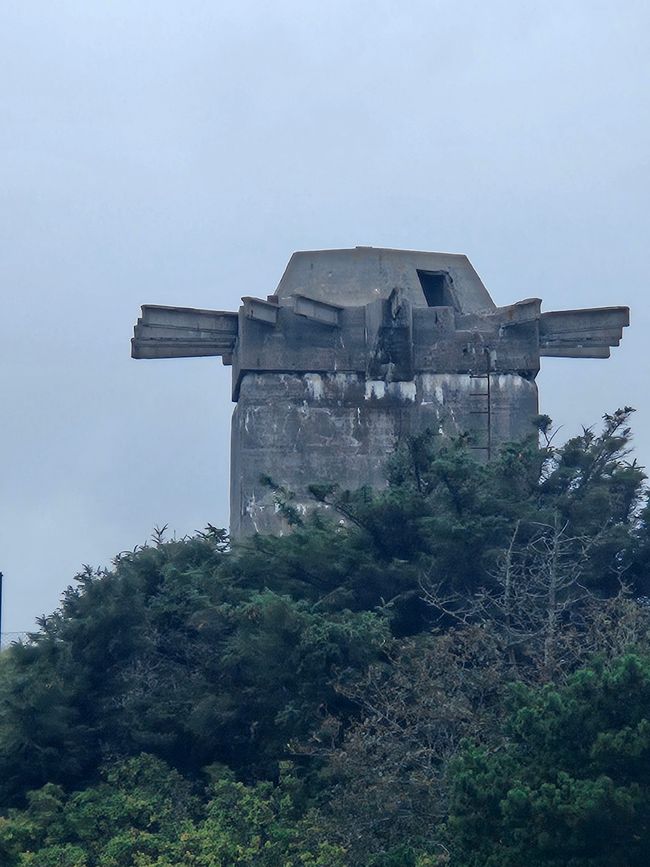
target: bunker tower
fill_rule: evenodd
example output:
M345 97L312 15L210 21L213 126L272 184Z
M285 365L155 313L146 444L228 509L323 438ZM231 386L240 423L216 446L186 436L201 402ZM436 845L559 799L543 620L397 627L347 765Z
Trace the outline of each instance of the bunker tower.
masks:
M488 460L502 443L529 435L539 402L535 380L542 356L607 358L630 320L626 306L541 313L541 299L533 298L498 308L465 255L361 247L294 253L275 292L264 299L244 296L238 312L144 305L131 342L133 358L221 356L225 365L232 365L232 397L236 404L232 422L231 473L231 532L234 538L256 532L283 533L287 527L265 477L293 493L299 511L315 505L307 487L314 483L338 484L342 489L385 485L385 461L401 437L431 428L448 437L467 432L477 460Z

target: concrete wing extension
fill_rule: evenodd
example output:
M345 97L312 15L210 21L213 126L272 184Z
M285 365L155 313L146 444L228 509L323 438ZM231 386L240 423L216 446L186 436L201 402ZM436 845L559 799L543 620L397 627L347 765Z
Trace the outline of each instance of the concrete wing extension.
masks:
M233 368L232 395L237 405L233 414L231 461L231 532L235 537L257 531L283 533L287 528L266 478L290 492L299 511L315 507L308 490L309 484L336 484L343 488L385 485L384 463L401 437L430 428L447 437L467 432L477 458L487 460L502 443L528 435L537 407L536 378L541 356L607 358L629 323L629 308L613 307L541 313L541 300L529 299L498 308L465 255L362 248L294 253L275 293L264 299L244 297L238 313L144 305L131 343L134 358L219 356Z
M137 322L132 340L132 358L166 358L222 355L226 358L231 357L233 352L238 330L238 314L189 308L149 305L143 305L142 315Z

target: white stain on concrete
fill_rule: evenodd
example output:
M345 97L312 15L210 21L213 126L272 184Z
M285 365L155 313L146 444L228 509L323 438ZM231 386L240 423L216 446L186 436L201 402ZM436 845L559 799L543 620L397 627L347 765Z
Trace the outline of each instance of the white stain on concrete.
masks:
M402 381L389 384L391 392L396 392L398 397L404 400L409 400L413 402L416 400L416 385L415 381Z
M504 376L500 374L497 378L497 384L499 389L511 388L515 390L518 390L522 388L526 382L522 377L505 374Z
M386 389L386 383L382 380L375 381L373 380L367 380L365 386L365 399L369 400L373 398L382 399L385 397Z
M247 514L250 518L255 532L259 532L258 524L256 519L258 514L258 508L255 496L253 493L250 498L246 501L244 508L244 514Z
M324 386L322 378L320 374L305 374L304 377L310 397L316 401L321 400L324 396Z

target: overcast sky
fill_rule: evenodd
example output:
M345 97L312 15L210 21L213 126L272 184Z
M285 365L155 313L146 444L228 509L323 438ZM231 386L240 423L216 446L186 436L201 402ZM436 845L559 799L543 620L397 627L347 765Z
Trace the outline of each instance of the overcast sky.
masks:
M546 308L630 304L633 323L609 361L543 359L541 406L569 435L625 402L638 408L635 425L639 459L650 463L650 401L647 387L650 116L650 4L645 0L471 0L318 0L210 0L0 0L0 288L2 299L0 566L5 576L4 632L30 630L36 616L52 610L81 564L106 565L113 554L146 541L154 524L168 524L180 536L210 523L227 525L230 398L230 370L214 359L132 361L128 341L142 302L236 310L240 296L272 293L293 250L368 245L466 252L499 305L538 295Z

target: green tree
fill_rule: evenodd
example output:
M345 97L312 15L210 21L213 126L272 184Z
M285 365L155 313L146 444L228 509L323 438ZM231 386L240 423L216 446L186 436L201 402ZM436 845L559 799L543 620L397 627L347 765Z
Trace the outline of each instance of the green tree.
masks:
M262 589L242 588L230 576L223 561L232 556L217 550L209 539L197 538L137 550L118 558L112 572L85 571L66 594L60 611L43 620L41 629L28 644L16 645L0 657L0 795L5 804L47 781L70 785L93 780L103 760L150 751L182 770L197 774L206 763L224 762L247 778L274 778L278 762L286 757L288 741L318 729L329 707L345 717L345 700L332 688L339 669L362 668L377 655L389 635L383 618L370 613L325 609L312 601L293 598Z
M518 867L525 863L535 867L638 867L647 864L650 839L650 658L627 655L610 667L595 665L574 675L564 687L533 690L520 686L514 693L514 708L507 727L507 735L499 749L468 748L456 764L448 832L455 863L464 867Z
M289 767L284 767L278 785L260 782L250 787L236 781L222 768L211 768L213 780L201 798L196 795L199 789L156 758L144 755L107 767L99 784L67 795L61 787L50 784L29 793L25 810L11 810L0 822L0 856L5 867L169 867L185 865L204 867L343 867L347 864L343 848L326 840L315 815L301 810L300 789Z

